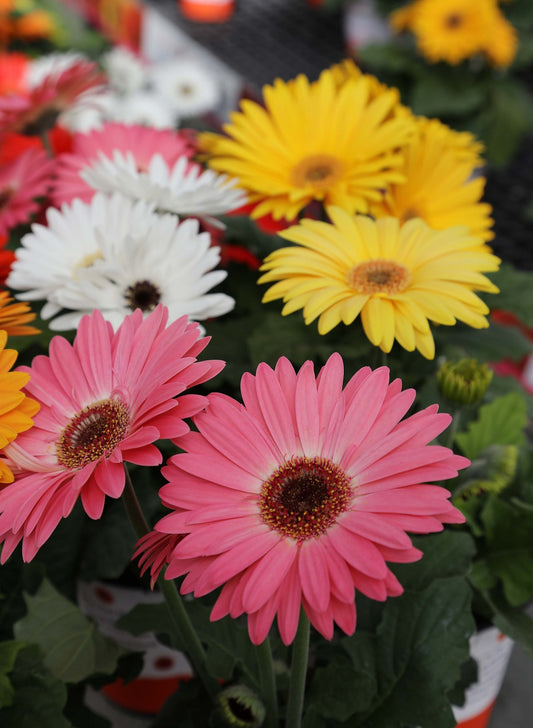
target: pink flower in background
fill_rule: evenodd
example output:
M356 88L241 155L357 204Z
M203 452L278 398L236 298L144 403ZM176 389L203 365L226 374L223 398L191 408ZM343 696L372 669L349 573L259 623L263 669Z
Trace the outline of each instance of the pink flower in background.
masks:
M442 523L463 523L464 517L450 502L447 489L425 483L454 477L470 461L441 446L428 444L450 424L450 415L438 413L436 404L402 420L415 399L414 390L403 390L400 379L389 383L389 368L361 368L343 388L343 362L339 354L333 354L315 379L312 363L306 362L297 374L287 359L281 357L274 370L261 363L255 376L245 373L241 386L244 405L222 394L209 395L209 407L193 419L199 431L190 431L176 442L185 452L172 456L162 472L169 482L159 491L163 504L175 511L163 517L154 529L161 533L183 535L169 556L167 551L162 560L168 560L166 579L186 575L180 590L198 597L223 587L210 615L214 621L228 614L235 618L246 612L251 640L257 645L265 639L275 617L285 645L294 639L302 606L314 627L326 638L332 638L335 622L345 633L352 634L356 626L355 590L379 601L403 592L386 562L412 562L422 557L405 532L428 533L442 530ZM145 558L155 564L154 550Z
M66 68L60 67L55 71L51 69L41 82L27 89L25 93L0 96L0 132L15 132L27 135L39 135L51 129L63 113L69 111L73 106L89 100L105 83L106 78L95 62L83 60L77 60Z
M169 165L173 165L181 156L191 157L195 150L193 133L187 130L159 130L140 125L128 125L109 121L102 128L85 133L74 134L72 153L60 155L57 162L56 176L51 195L55 205L59 207L64 202L70 202L73 198L78 197L88 203L97 191L82 179L79 172L98 159L100 154L112 159L114 150L132 153L139 170L146 171L154 154L159 153Z
M161 533L156 531L151 531L138 541L136 550L132 558L138 558L141 577L149 570L150 574L151 587L153 588L163 568L168 564L174 549L181 539L181 535Z
M73 346L60 336L51 340L49 356L36 356L31 367L20 367L31 376L25 391L41 405L33 427L5 450L7 461L15 476L15 482L0 490L0 540L3 544L0 562L4 563L22 539L23 559L31 560L62 519L68 516L79 496L87 514L95 520L101 516L106 496L119 498L126 483L123 462L157 466L163 458L154 443L161 438L177 438L189 429L184 420L204 408L208 402L204 396L183 393L189 388L213 377L222 369L224 363L216 360L196 361L210 339L200 337L199 326L183 317L167 326L168 312L161 304L144 320L140 309L128 316L115 334L98 310L82 319Z
M6 164L0 165L0 236L8 234L11 229L17 225L28 222L33 214L39 211L41 206L38 199L46 196L49 190L54 163L43 149L31 147L21 152L17 159Z

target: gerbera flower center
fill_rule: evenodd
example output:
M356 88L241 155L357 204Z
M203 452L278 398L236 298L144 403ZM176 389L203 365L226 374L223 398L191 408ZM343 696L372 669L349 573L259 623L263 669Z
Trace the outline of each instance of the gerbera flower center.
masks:
M445 24L448 29L456 29L462 24L463 20L462 16L458 13L454 13L447 16L445 20Z
M125 403L118 399L108 399L99 401L87 406L73 417L61 433L56 446L56 455L59 462L66 468L74 469L82 467L87 463L109 455L124 438L128 432L130 421L129 412Z
M144 312L148 312L153 310L161 300L161 293L158 287L148 280L143 280L135 283L128 287L125 293L125 298L127 303L131 310L139 308Z
M62 110L63 109L52 106L47 106L49 107L40 108L37 115L26 120L19 132L22 134L33 136L38 136L44 132L48 131L54 127Z
M299 188L311 186L317 189L322 189L327 188L340 179L344 169L344 163L339 159L330 155L312 155L299 162L293 169L291 175L291 180L294 186Z
M347 284L358 293L370 295L382 293L389 295L395 294L401 292L409 285L411 278L410 270L395 261L379 260L372 260L361 263L353 268L347 273L346 280Z
M4 209L8 204L12 196L13 196L14 190L10 185L0 190L0 210Z
M350 479L337 465L324 458L295 457L278 468L263 485L260 496L260 513L263 520L270 528L277 531L286 537L301 541L323 534L347 508L351 499L352 489Z

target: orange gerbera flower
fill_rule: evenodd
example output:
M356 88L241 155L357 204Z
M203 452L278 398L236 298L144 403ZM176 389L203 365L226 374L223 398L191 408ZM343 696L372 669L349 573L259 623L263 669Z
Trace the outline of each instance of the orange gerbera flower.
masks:
M40 330L27 324L36 318L36 314L31 311L30 304L23 301L12 303L13 299L6 291L0 291L0 329L5 331L7 335L12 336L32 335L40 333Z

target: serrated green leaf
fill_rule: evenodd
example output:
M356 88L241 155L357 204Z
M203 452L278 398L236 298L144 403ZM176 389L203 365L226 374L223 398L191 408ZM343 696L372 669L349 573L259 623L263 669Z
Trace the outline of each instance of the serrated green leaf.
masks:
M58 678L67 682L78 682L96 673L110 674L115 670L119 655L123 653L124 649L111 640L100 634L95 624L82 614L76 605L65 598L45 578L35 595L24 595L28 610L27 615L14 625L14 633L18 640L39 645L45 655L44 660L46 666Z
M40 728L72 728L70 723L63 715L67 697L67 692L64 683L54 676L44 663L42 652L37 645L30 645L22 648L18 653L11 676L11 680L14 690L14 696L12 705L0 710L0 725L6 728L17 728L38 726Z
M485 538L486 548L482 556L489 569L501 580L505 595L510 605L515 606L523 604L533 596L533 514L515 507L496 496L488 497L485 507L480 515L485 528Z
M510 393L482 406L479 411L478 419L470 423L466 432L458 433L455 439L465 456L472 460L478 456L481 452L493 444L521 446L525 444L525 438L524 431L527 425L527 408L523 397L516 393Z
M8 640L10 641L0 642L0 709L12 705L14 694L14 689L8 676L13 669L18 653L25 644L14 640Z
M515 641L520 643L529 656L533 658L533 618L523 610L511 607L507 604L498 596L494 597L486 593L484 595L494 612L493 620L493 624L505 634Z
M533 351L533 343L519 329L491 322L490 326L486 329L474 330L468 327L459 325L452 327L441 327L434 330L437 349L451 359L464 357L473 358L480 362L497 362L505 358L517 361Z
M454 728L455 722L447 695L459 679L461 666L469 658L469 639L475 627L471 612L471 591L463 576L436 580L423 592L407 592L400 598L388 599L376 637L376 666L379 689L377 698L368 712L352 724L366 728L389 728L393 725L417 725L421 728Z
M341 721L345 721L356 712L368 710L376 691L376 683L374 675L359 672L347 661L338 658L328 666L318 668L313 675L313 680L310 690L310 704L314 704L317 712L325 718ZM348 691L347 686L352 686Z

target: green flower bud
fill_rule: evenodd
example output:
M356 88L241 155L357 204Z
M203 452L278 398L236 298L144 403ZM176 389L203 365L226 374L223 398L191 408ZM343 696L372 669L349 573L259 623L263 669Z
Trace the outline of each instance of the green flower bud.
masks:
M231 685L220 692L217 698L217 714L222 720L222 725L234 728L259 728L263 724L265 717L265 708L261 700L256 693L245 685Z
M492 380L493 372L486 364L478 364L475 359L463 359L455 363L448 361L441 366L437 373L437 380L439 389L442 395L452 402L461 405L469 405L478 402L482 399Z

